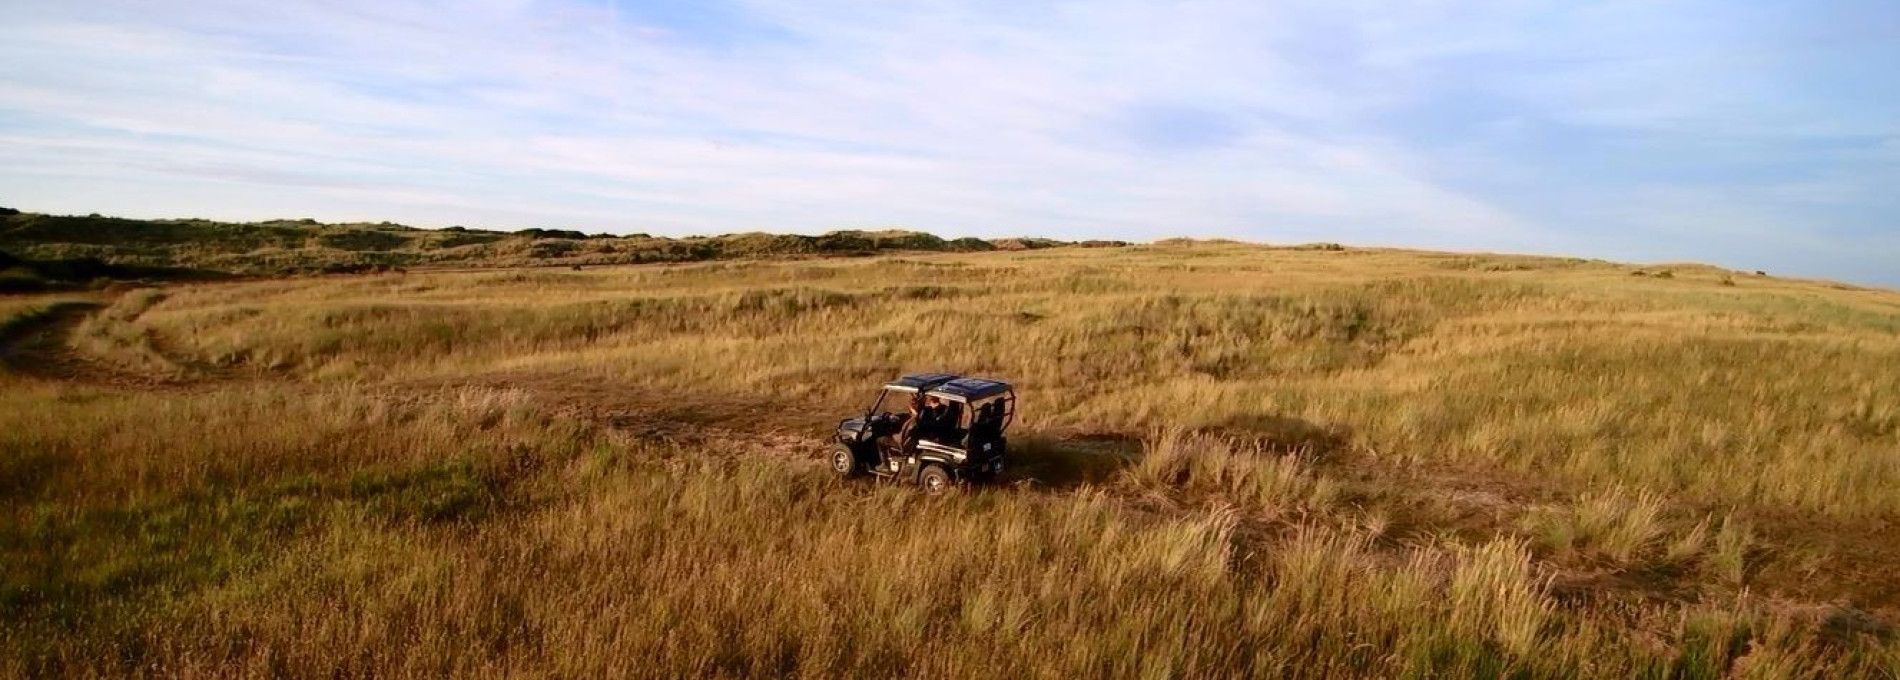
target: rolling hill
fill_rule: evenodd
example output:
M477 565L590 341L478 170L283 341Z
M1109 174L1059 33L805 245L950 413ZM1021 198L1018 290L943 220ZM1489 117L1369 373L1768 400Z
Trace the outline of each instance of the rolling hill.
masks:
M974 252L1071 246L1121 246L1121 241L1092 241L1078 244L1042 238L946 239L926 233L900 230L836 231L817 236L752 233L680 238L633 235L587 234L572 230L537 228L503 231L464 228L422 229L387 222L327 224L308 219L234 223L194 219L141 220L100 216L57 216L0 209L0 250L16 259L42 262L43 278L56 282L82 282L91 278L202 278L219 275L265 276L322 273L350 273L419 267L588 266L767 257L861 256L884 252ZM128 270L101 269L100 265L140 268Z

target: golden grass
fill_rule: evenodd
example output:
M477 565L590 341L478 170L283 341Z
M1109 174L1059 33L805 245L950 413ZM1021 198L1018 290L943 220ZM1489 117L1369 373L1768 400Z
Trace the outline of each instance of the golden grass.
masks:
M1757 658L1797 654L1799 673L1870 673L1872 657L1838 656L1751 631L1781 621L1755 604L1637 610L1634 619L1564 609L1526 547L1515 539L1382 550L1358 533L1307 525L1267 544L1241 536L1259 516L1235 508L1146 513L1101 490L1053 494L989 491L933 500L904 489L838 483L813 466L788 466L763 457L664 459L662 450L606 451L591 427L532 416L506 393L450 392L413 405L333 391L310 395L307 411L264 393L211 396L205 413L227 413L202 431L207 451L152 451L133 441L105 442L90 469L57 468L43 481L29 537L44 573L9 594L28 642L14 671L140 671L182 675L778 675L1223 675L1255 673L1351 677L1425 671L1445 675L1700 674ZM321 431L255 441L273 412ZM1703 640L1687 622L1708 615L1741 629L1720 640ZM396 420L424 431L402 441L369 441ZM83 438L83 423L48 439ZM166 473L143 464L176 461Z
M793 390L798 401L828 410L863 397L865 383L911 367L939 367L1009 376L1036 401L1025 422L1032 428L1140 433L1151 427L1200 427L1289 418L1348 431L1357 447L1413 461L1462 462L1559 475L1570 481L1679 491L1711 501L1785 504L1839 515L1900 510L1900 370L1900 295L1759 278L1726 288L1713 275L1682 270L1668 282L1629 278L1621 267L1565 260L1508 259L1519 269L1479 274L1447 265L1475 259L1386 251L1267 251L1238 245L846 261L737 263L569 272L391 275L342 282L277 282L180 288L135 323L208 364L282 371L321 380L455 379L526 372L642 385L719 397Z
M1876 539L1810 536L1800 526L1876 528L1900 515L1900 295L1791 281L1679 266L1664 280L1605 263L1518 257L1191 244L1128 249L547 271L443 273L185 286L125 294L73 331L73 352L176 382L143 389L0 374L0 539L7 632L0 668L17 674L837 676L1143 676L1891 677L1899 660ZM932 367L1009 377L1022 393L1022 484L931 499L902 488L836 482L806 456L832 420L864 405L876 380Z

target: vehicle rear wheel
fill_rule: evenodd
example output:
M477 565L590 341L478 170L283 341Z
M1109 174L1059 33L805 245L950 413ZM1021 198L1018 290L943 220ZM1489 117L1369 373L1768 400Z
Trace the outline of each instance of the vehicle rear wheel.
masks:
M834 473L843 478L850 478L860 476L863 472L863 466L858 460L856 455L848 446L838 445L832 450L830 463Z
M953 480L947 471L940 465L930 465L923 469L919 481L925 493L932 495L939 495L953 488Z

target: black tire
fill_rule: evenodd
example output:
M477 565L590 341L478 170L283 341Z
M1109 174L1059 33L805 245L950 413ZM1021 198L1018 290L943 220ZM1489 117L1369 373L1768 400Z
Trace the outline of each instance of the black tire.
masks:
M852 449L843 445L838 445L833 448L830 458L830 465L834 473L843 478L854 478L860 476L864 473L864 467Z
M922 471L919 478L919 484L925 493L931 495L939 495L954 489L954 481L949 473L940 465L932 464L925 467Z

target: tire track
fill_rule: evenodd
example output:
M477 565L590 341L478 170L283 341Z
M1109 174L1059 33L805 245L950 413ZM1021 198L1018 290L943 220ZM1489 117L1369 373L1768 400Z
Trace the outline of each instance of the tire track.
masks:
M215 376L210 379L195 379L137 371L87 355L73 347L72 338L83 323L109 308L107 304L95 301L62 301L35 312L15 318L0 328L0 369L19 376L48 381L136 389L178 388L222 380L227 376Z
M0 365L17 374L51 380L79 381L92 376L97 367L81 357L68 346L67 341L78 326L105 306L101 303L88 301L64 301L10 320L0 331Z

